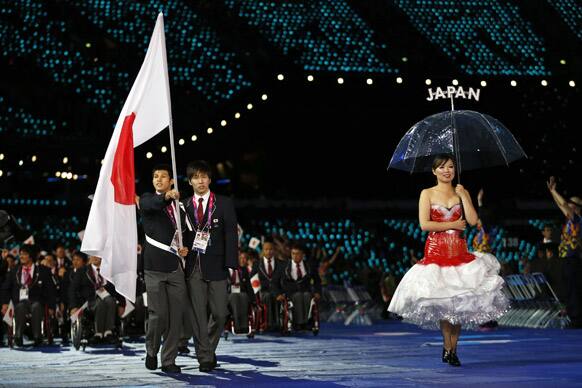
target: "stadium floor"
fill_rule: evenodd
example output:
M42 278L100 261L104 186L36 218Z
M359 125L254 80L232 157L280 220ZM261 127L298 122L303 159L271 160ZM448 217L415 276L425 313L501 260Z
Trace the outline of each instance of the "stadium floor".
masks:
M463 365L459 369L440 362L441 340L438 332L421 330L413 326L398 322L387 322L365 327L324 324L320 336L314 337L309 332L287 337L275 335L261 335L251 340L244 337L230 337L227 341L221 340L218 352L219 367L213 374L199 373L194 356L179 356L176 363L184 368L181 375L166 375L160 371L152 372L145 369L143 337L124 344L123 350L105 347L87 348L84 352L58 346L47 346L36 349L0 349L0 386L50 386L54 387L87 386L179 386L185 385L250 387L255 386L273 387L300 386L336 387L343 386L373 387L400 386L462 386L485 385L496 387L582 386L582 330L544 330L499 328L489 332L463 332L458 352Z

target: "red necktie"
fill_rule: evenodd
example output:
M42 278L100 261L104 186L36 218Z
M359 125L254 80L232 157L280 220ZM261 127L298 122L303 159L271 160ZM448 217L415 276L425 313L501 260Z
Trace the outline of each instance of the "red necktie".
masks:
M268 267L267 269L269 278L272 277L272 273L273 269L271 264L271 260L273 259L267 259L268 261Z
M31 268L29 267L23 267L24 275L24 284L27 288L29 286L32 280L31 273L30 274Z
M198 224L200 226L204 225L203 224L204 213L203 208L203 204L204 198L202 197L201 196L198 200L197 214Z
M296 264L297 268L297 279L301 279L303 276L301 269L301 267L300 263L298 263Z

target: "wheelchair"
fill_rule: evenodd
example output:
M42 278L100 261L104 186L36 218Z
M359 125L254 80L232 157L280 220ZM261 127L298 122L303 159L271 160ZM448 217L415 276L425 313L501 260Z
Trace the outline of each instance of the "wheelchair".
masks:
M238 330L235 326L234 318L230 309L230 304L229 307L229 314L225 326L224 337L227 341L230 334L235 335L241 335L246 334L247 338L251 339L255 337L256 333L259 328L261 311L259 306L260 302L257 295L257 300L253 303L249 302L248 315L247 313L248 321L248 330Z
M70 338L75 349L79 350L81 347L84 352L87 346L94 346L99 344L94 341L94 313L88 309L84 309L79 315L77 319L73 322L71 322L71 329ZM121 319L116 313L116 320L114 329L112 331L112 338L110 342L103 344L111 344L117 349L122 349L126 323L125 319Z
M294 326L293 317L294 308L293 303L289 298L285 297L280 306L281 334L284 336L288 336L294 331L299 330ZM319 335L320 326L319 303L312 296L310 303L310 307L308 315L308 326L311 326L311 330L314 336Z
M54 345L53 326L54 318L55 317L51 318L48 311L48 306L44 305L44 314L43 318L41 322L41 337L43 340L46 339L48 345ZM8 345L10 349L14 348L16 341L14 332L16 324L16 321L15 317L12 317L12 325L7 325L7 333ZM26 320L25 325L23 329L23 335L30 339L34 338L32 332L31 314L26 314Z

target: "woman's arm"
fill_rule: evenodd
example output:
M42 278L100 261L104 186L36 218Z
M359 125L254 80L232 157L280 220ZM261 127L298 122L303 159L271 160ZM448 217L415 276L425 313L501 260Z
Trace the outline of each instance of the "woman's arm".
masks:
M456 186L455 190L461 199L466 221L472 226L476 225L478 221L478 216L477 212L474 207L469 193L461 184Z
M450 222L438 222L430 220L430 197L429 193L426 189L421 192L419 203L419 221L421 230L431 232L439 232L448 230L453 229L464 230L467 223L463 220L459 220Z

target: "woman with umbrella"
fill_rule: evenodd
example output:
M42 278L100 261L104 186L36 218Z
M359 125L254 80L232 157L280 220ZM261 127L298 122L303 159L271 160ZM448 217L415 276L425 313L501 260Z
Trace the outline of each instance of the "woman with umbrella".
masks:
M468 253L466 240L461 236L467 224L476 225L478 216L467 190L460 185L453 186L456 170L455 162L452 155L443 154L435 156L432 167L432 173L436 176L437 182L435 186L422 190L419 202L419 221L422 230L429 232L425 247L425 257L411 268L402 279L387 310L402 316L405 320L426 328L440 328L443 336L444 346L442 354L442 361L454 366L461 366L457 353L457 344L462 326L477 326L482 323L499 318L508 308L508 302L501 290L505 281L498 275L500 266L496 258L488 253Z

